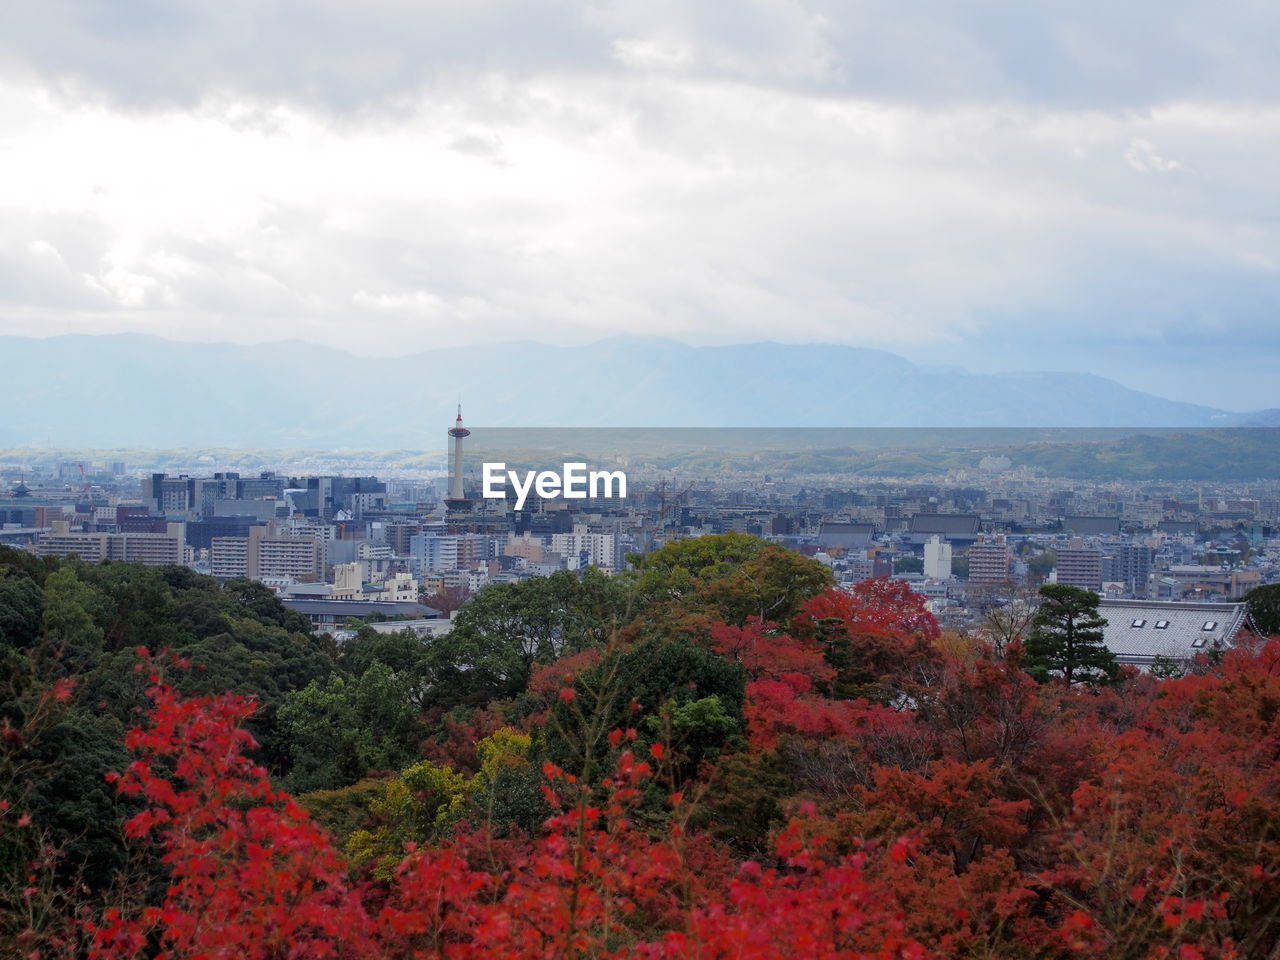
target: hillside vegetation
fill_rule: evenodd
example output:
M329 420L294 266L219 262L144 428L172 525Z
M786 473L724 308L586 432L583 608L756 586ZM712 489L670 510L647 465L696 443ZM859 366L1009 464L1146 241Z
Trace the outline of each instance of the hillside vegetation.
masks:
M841 592L818 563L751 537L729 534L668 544L625 577L557 575L483 589L438 642L365 630L341 647L314 637L259 584L216 582L181 569L42 560L0 549L0 955L33 958L718 958L1256 958L1276 956L1280 934L1280 643L1257 640L1170 679L1104 670L1062 682L1017 639L998 645L944 632L905 584L875 579Z

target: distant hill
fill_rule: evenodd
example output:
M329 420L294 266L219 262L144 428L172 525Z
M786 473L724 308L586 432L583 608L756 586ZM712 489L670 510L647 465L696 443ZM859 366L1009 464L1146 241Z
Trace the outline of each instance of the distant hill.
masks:
M618 337L575 348L519 343L441 349L403 358L374 359L297 341L250 346L178 342L141 334L45 338L0 337L0 445L357 447L398 449L439 445L459 396L469 423L482 426L538 426L1087 427L1189 427L1237 425L1250 416L1159 398L1093 375L1060 373L977 374L936 371L882 351L835 345L754 344L697 348L657 338ZM1275 421L1276 410L1256 415Z
M1230 426L1253 427L1280 427L1280 408L1270 408L1260 411L1237 415L1231 419Z

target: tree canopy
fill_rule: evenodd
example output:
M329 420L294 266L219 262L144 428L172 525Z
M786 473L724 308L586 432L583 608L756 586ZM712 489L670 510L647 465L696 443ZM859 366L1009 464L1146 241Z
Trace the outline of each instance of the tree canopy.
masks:
M1280 636L1280 584L1268 584L1254 588L1246 593L1242 599L1247 606L1249 621L1253 629L1262 636Z
M1097 613L1101 597L1094 592L1064 584L1046 584L1039 589L1040 600L1026 640L1023 666L1030 675L1041 681L1054 677L1059 678L1069 687L1075 684L1103 684L1113 682L1119 673L1114 654L1103 644L1103 629L1108 622Z

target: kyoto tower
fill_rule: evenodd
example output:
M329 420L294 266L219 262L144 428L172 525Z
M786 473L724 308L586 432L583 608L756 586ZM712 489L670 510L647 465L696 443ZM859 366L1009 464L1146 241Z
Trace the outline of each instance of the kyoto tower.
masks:
M460 402L454 427L447 432L453 440L453 448L451 464L449 493L445 500L447 512L464 512L471 510L472 504L464 495L462 474L463 462L463 439L470 435L470 431L464 427L461 412Z

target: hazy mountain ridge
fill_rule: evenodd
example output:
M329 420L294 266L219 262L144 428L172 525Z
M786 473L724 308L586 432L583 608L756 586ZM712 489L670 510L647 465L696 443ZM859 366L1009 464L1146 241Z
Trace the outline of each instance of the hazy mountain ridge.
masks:
M446 348L401 358L368 358L309 343L286 341L250 346L177 342L144 334L42 338L0 337L3 377L0 444L405 447L437 444L460 396L468 422L482 426L1145 426L1220 426L1271 418L1275 411L1239 415L1143 393L1098 376L1062 373L942 373L879 350L835 345L749 344L698 348L654 337L617 337L582 346L560 347L528 342Z

